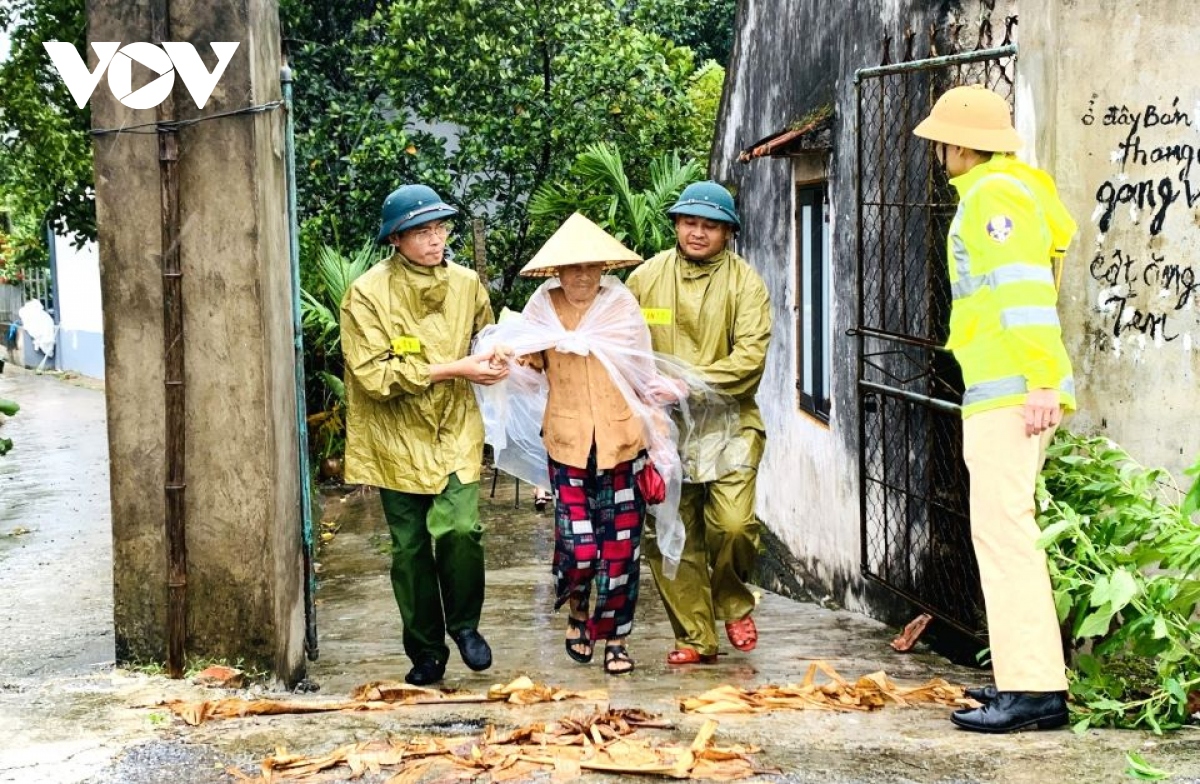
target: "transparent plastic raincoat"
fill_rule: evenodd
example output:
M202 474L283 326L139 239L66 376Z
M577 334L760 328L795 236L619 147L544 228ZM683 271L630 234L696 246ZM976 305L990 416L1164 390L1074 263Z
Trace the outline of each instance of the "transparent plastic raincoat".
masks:
M715 462L726 453L718 447L734 438L738 429L738 403L717 392L684 363L651 352L641 309L633 296L616 277L606 276L600 280L602 290L574 330L566 330L555 311L548 292L561 286L556 278L545 282L532 296L520 317L508 319L481 332L474 349L477 353L501 345L511 348L517 357L549 350L599 358L633 413L643 424L648 454L668 485L664 503L651 507L668 573L678 561L683 548L683 528L677 513L682 483L728 470ZM546 378L534 369L514 364L508 380L490 387L475 387L484 421L486 441L495 448L497 467L532 484L547 484L547 454L540 434L547 398ZM655 403L656 393L677 388L682 381L689 394L674 405Z

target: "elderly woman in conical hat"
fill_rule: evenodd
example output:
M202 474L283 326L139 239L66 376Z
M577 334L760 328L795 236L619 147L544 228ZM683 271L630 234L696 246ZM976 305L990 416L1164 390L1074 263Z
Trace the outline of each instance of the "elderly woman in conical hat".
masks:
M525 306L522 322L533 346L551 344L520 356L519 365L544 373L547 390L541 429L555 501L555 547L552 571L556 582L556 608L567 605L569 613L564 652L577 663L590 663L599 640L605 640L603 670L610 675L629 674L635 667L626 647L638 598L640 543L648 503L637 477L647 466L648 402L661 392L647 392L656 377L649 332L636 299L617 278L604 272L638 264L642 259L578 212L567 220L523 269L521 275L548 278Z

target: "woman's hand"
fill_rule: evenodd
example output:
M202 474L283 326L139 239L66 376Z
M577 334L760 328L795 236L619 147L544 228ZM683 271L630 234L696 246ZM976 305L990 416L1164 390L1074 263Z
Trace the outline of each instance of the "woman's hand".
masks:
M493 367L497 369L507 366L510 361L512 361L514 352L512 348L504 344L497 344L491 351L492 357L490 361Z
M686 383L679 379L673 379L660 375L653 378L647 386L646 393L651 402L661 405L673 404L688 397L688 388Z

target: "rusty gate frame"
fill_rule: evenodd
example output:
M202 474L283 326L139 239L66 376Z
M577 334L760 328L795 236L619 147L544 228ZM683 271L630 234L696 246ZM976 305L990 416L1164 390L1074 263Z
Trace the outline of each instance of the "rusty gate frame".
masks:
M849 332L858 342L858 374L861 566L863 575L981 643L986 641L986 622L976 562L970 539L968 475L962 457L960 398L963 384L956 364L945 348L950 300L944 236L957 205L953 190L935 160L933 145L910 134L945 88L979 81L1012 97L1017 46L1007 46L865 69L856 72L857 326Z

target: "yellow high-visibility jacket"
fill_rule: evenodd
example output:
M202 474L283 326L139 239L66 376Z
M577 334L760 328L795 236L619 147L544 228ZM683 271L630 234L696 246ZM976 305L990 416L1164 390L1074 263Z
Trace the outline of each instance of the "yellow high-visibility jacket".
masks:
M1062 407L1075 409L1075 390L1071 364L1062 340L1052 259L1063 256L1077 228L1058 196L1053 180L1045 173L1002 153L951 180L961 199L948 234L947 246L952 302L948 346L961 366L964 379L963 416L1023 403L1028 390L1057 389Z
M483 425L471 384L461 377L433 384L430 380L430 365L450 363L468 355L473 336L494 321L488 294L475 272L455 264L426 267L415 265L398 253L361 275L348 289L340 311L348 415L344 481L418 494L440 494L452 473L465 485L479 480L484 436Z
M708 384L739 401L741 426L765 432L760 412L754 398L763 375L772 323L770 304L766 287L758 273L743 258L728 250L703 263L689 261L673 249L658 254L635 269L626 282L646 314L654 350L677 357L694 366Z

